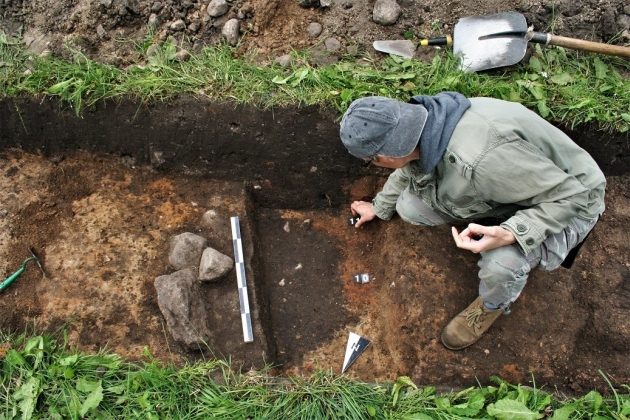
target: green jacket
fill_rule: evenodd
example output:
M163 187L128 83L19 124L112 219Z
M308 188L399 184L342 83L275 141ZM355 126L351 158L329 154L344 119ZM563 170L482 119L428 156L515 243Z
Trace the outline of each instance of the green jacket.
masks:
M488 98L472 98L470 107L458 122L445 153L432 174L423 173L417 160L391 173L382 191L373 200L375 213L379 218L387 220L393 216L399 194L407 187L433 208L455 219L471 220L489 217L503 219L501 226L511 231L525 254L529 253L541 244L546 237L564 229L575 216L591 220L604 212L605 177L591 156L561 131L533 112L519 104Z

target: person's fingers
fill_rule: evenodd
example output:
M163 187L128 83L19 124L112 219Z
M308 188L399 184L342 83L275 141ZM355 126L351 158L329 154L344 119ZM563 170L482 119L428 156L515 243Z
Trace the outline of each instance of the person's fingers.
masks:
M478 253L482 251L484 245L479 241L473 241L467 233L473 234L468 229L464 229L460 234L455 227L452 227L452 235L455 242L458 248L470 251L474 253Z
M491 228L487 227L487 226L471 223L470 225L469 223L467 230L468 230L475 235L485 235L491 233Z
M452 235L457 247L461 247L461 245L463 242L460 236L460 235L455 227L452 227L451 229Z
M355 201L351 203L351 211L354 216L356 216L357 214L361 214L359 212L360 207L362 203L361 201Z

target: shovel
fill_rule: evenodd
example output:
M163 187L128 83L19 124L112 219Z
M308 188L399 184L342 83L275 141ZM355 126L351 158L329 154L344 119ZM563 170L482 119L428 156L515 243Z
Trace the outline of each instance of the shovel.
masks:
M560 46L568 48L630 58L630 47L625 47L570 38L534 31L528 27L524 16L517 12L505 12L492 15L467 17L459 19L454 28L453 39L453 53L460 58L460 68L467 72L473 72L512 65L518 63L525 55L528 42ZM416 46L413 41L403 40L377 41L373 43L375 50L408 58L412 58L415 54ZM450 45L450 36L422 40L419 45Z

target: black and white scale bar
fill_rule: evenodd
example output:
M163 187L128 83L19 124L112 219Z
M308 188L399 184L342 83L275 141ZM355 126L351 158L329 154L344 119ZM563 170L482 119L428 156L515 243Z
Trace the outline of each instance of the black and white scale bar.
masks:
M240 307L240 311L243 331L244 341L247 342L253 342L253 335L247 288L245 267L239 217L234 215L231 219L231 225L233 241L235 266L238 288Z
M369 340L357 334L350 332L348 340L343 364L342 369L343 374L356 360L365 350L369 346L370 342Z

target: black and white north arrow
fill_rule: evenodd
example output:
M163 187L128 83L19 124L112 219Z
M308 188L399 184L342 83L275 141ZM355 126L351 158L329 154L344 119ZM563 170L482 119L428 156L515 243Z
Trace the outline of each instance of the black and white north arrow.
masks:
M369 340L357 334L350 332L346 348L344 360L342 368L342 373L344 373L356 360L364 351L370 344Z

